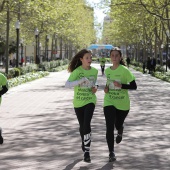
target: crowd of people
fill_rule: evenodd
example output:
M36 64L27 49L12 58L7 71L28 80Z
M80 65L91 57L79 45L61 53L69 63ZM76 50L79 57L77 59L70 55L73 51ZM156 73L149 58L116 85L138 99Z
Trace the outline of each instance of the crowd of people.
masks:
M145 68L149 69L148 70L148 73L151 74L151 72L155 72L156 64L156 60L153 56L153 58L148 57L147 60L146 65L144 61L143 63L143 73L147 72L146 71Z

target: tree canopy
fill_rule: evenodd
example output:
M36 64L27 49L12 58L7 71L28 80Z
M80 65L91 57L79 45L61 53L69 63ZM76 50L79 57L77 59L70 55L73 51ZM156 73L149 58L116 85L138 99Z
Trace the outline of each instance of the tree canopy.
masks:
M18 19L20 22L20 38L24 39L25 44L29 44L35 41L34 31L37 27L39 31L42 43L44 43L46 35L61 37L70 41L76 46L82 48L89 45L95 41L96 37L94 29L94 24L93 9L87 4L85 0L35 0L0 0L0 35L5 41L7 18L7 10L9 10L10 18L9 16L10 30L9 28L10 36L10 41L15 41L16 35L15 23Z

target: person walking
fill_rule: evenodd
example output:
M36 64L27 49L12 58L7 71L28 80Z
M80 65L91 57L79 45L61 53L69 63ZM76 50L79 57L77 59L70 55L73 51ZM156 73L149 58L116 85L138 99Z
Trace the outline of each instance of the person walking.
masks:
M149 56L147 59L147 68L149 72L147 73L151 74L151 60Z
M119 48L115 48L110 51L110 55L111 61L113 65L105 70L105 74L107 79L107 81L106 85L104 89L105 94L104 99L104 113L106 124L106 139L109 151L109 162L116 160L116 158L114 150L114 129L115 127L117 131L116 142L118 145L122 140L123 131L124 127L123 125L126 118L129 112L130 108L130 101L128 93L128 89L132 89L136 90L137 88L134 75L130 72L130 70L126 67L122 58L122 54L120 49Z
M143 69L143 74L147 72L145 71L146 67L146 63L144 59L143 63L143 67L142 65Z
M156 59L153 57L151 60L151 71L154 72L155 72L156 64Z
M92 59L91 54L88 50L84 49L83 49L77 53L72 59L68 67L68 71L71 73L68 79L65 84L65 87L68 88L74 87L74 97L73 102L74 108L79 124L79 130L82 141L82 149L84 153L84 161L87 162L91 162L90 154L91 136L91 120L93 116L94 111L96 102L96 97L95 93L96 93L98 85L96 84L98 72L97 68L91 67Z
M101 68L102 76L104 75L104 72L106 60L103 54L102 55L100 59L99 58Z
M130 62L130 57L128 56L126 60L127 64L128 69L129 68Z
M7 78L3 75L5 74L0 73L0 105L1 103L3 93L4 95L8 90L8 85ZM0 127L0 144L3 144L2 130Z

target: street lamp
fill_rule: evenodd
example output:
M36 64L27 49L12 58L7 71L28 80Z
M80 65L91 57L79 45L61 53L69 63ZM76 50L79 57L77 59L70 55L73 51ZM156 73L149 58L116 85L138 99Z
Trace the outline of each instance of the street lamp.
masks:
M161 44L161 48L160 59L160 63L162 67L163 64L163 50L164 46L165 45Z
M23 39L20 40L21 48L21 66L23 66L23 61L24 63L23 56Z
M36 47L35 52L36 50L35 55L36 53L35 57L36 55L35 59L35 63L38 64L39 64L39 60L38 56L39 58L38 53L38 47L39 49L38 45L39 47L38 42L38 38L39 32L38 28L36 28L34 33L35 35L36 43Z
M16 67L18 67L19 55L19 35L20 23L18 19L15 24L16 31L17 37L16 50Z
M42 43L40 41L39 46L39 54L38 55L40 60L40 64L42 62L42 58L41 53Z
M46 48L47 46L46 53L46 58L48 62L48 44L50 37L50 35L46 35Z
M58 39L57 41L58 37L56 33L55 36L55 51L56 57L57 59L58 47Z

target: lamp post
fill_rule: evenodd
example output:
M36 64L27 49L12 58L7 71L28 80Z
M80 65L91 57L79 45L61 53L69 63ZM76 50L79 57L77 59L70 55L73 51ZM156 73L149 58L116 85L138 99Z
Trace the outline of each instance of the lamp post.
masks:
M49 61L48 56L48 44L50 37L50 35L47 35L46 38L46 42L47 46L46 55L47 61Z
M164 46L165 45L161 44L161 48L160 59L160 63L162 67L163 65L163 50Z
M56 33L54 37L55 39L55 59L59 58L57 57L58 49L57 38L58 38Z
M16 46L16 67L18 67L19 55L19 35L20 23L18 19L15 24L16 32L17 36L17 40L16 43L17 41Z
M23 39L20 40L21 50L21 59L20 63L21 61L21 66L23 66L23 61L24 63L23 56Z
M62 59L62 54L63 56L62 50L63 42L63 38L64 37L60 36L60 44L59 42L60 48L60 54L59 58Z
M56 48L58 47L57 44L57 34L55 34L55 51L57 52L58 49Z
M42 62L41 49L42 45L40 41L39 46L39 52L38 56L39 54L40 64Z
M35 63L38 64L39 64L39 59L38 56L39 58L38 53L38 47L39 49L38 45L39 47L38 43L38 39L39 31L36 27L34 34L35 34L36 43L35 54Z

